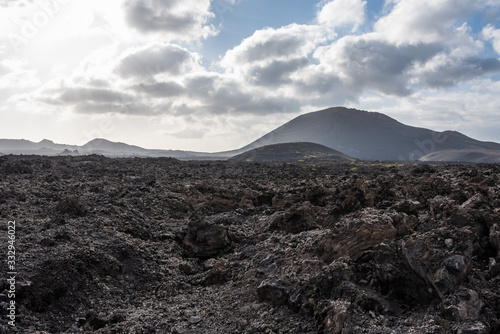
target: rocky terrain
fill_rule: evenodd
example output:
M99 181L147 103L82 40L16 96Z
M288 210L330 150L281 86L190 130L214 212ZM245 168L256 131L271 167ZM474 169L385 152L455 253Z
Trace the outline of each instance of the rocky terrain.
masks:
M59 157L1 156L0 161L0 216L3 228L0 238L6 254L8 220L16 220L16 328L8 325L7 268L0 273L0 333L443 333L469 334L500 333L500 165L456 165L336 163L313 167L308 165L223 162L182 162L172 159L110 159L99 156Z

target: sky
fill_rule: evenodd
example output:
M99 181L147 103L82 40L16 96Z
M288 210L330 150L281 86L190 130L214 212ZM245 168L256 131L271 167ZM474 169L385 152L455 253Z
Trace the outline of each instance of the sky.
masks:
M342 106L384 113L407 125L425 127L438 131L455 130L477 139L500 142L500 0L124 0L106 1L98 0L0 0L0 138L25 139L37 142L46 138L59 143L81 145L97 137L151 148L214 152L240 148L299 115L335 106Z

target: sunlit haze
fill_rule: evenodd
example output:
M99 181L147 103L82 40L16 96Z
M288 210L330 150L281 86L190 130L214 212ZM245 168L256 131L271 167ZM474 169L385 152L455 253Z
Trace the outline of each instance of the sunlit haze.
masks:
M97 137L150 148L177 149L213 152L239 148L299 115L333 106L342 106L384 113L406 124L438 130L456 130L477 139L500 142L500 0L335 0L331 1L291 0L144 0L96 1L55 0L35 1L0 0L0 138L26 139L38 142L45 138L61 143L81 145Z

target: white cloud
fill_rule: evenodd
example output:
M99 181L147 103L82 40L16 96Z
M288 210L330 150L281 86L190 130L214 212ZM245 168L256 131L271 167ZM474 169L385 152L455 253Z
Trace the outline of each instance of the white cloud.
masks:
M326 37L323 30L320 26L312 25L305 25L292 24L277 29L269 28L255 31L253 35L245 39L237 46L232 49L227 51L221 63L224 67L229 68L237 64L241 64L261 62L268 62L279 59L283 60L297 57L301 57L310 53L318 44L326 41Z
M275 60L263 66L256 65L250 72L250 77L253 84L260 86L271 86L275 87L292 82L291 74L307 66L309 62L308 58L304 57L302 58L296 58L289 60Z
M497 59L481 59L477 57L463 58L457 58L444 53L440 53L424 64L417 64L410 74L410 75L418 80L421 84L433 87L446 87L453 86L461 82L473 79L486 75L500 72L500 61Z
M358 0L334 0L325 4L318 13L317 18L319 24L323 24L332 27L339 27L351 25L353 26L353 31L355 31L358 27L364 23L365 17L365 13L366 1Z
M234 117L246 114L258 114L262 115L280 110L287 110L291 112L300 110L296 98L280 96L280 93L275 91L267 92L257 87L249 85L240 78L233 78L231 75L211 73L200 73L188 76L186 82L186 89L189 93L185 105L188 108L183 111L190 113L215 114L213 115L223 114Z
M11 70L5 66L0 62L0 77L1 77L11 72Z
M394 6L390 12L376 23L374 31L384 36L384 38L393 43L408 43L413 44L438 42L443 43L456 43L459 41L463 42L464 34L463 29L455 28L456 23L460 20L467 14L481 7L485 6L483 2L478 0L391 0Z
M155 111L151 103L146 104L131 93L118 91L114 89L106 87L72 86L64 86L57 89L45 90L41 91L37 97L37 100L51 106L56 110L61 108L70 109L77 113L94 114L112 114L135 115L154 115Z
M307 70L311 64L310 55L318 45L328 40L328 33L323 27L316 25L302 25L293 24L276 29L269 28L257 31L251 36L243 40L241 44L226 52L220 63L221 67L225 70L225 75L231 77L247 90L258 96L275 100L271 104L275 105L278 98L295 100L297 96L294 92L293 87L296 83L295 78L297 74ZM283 100L284 105L289 104Z
M171 75L179 75L189 70L189 66L193 66L196 62L196 55L177 45L171 44L164 44L154 43L140 48L136 48L125 51L120 60L116 71L124 78L133 77L142 78L146 78L154 76L158 74L165 73Z
M165 133L169 136L171 136L180 139L200 139L205 137L206 129L195 129L191 127L187 127L182 130L178 131L170 132Z
M0 0L0 7L5 7L17 5L17 6L22 7L27 6L28 4L32 2L32 0Z
M446 91L438 90L418 92L410 96L391 101L391 106L385 105L372 108L372 110L383 112L406 124L428 128L438 131L455 130L481 140L498 141L498 111L500 107L500 100L496 98L500 92L500 84L489 79L477 79L469 82L459 84L452 90Z
M386 112L407 123L435 128L438 123L449 128L468 129L460 120L465 120L478 127L499 125L494 116L498 108L498 85L488 81L488 76L500 70L500 60L482 58L483 46L490 41L498 54L500 50L500 30L491 25L486 26L478 37L463 18L488 5L478 0L387 0L385 9L371 31L364 25L366 1L323 1L318 5L317 16L310 24L291 24L280 27L257 30L226 52L219 63L207 68L202 65L203 39L217 33L211 23L213 15L239 1L231 0L125 0L115 3L91 0L94 16L85 15L77 26L51 40L53 32L61 27L57 18L34 38L16 63L6 62L7 56L0 64L0 97L6 102L0 109L4 116L9 109L63 115L69 119L94 118L120 119L115 128L124 127L107 137L127 142L126 134L137 127L169 143L170 148L210 150L237 148L301 113L336 105L343 105ZM67 21L87 5L83 2L60 9L61 21ZM54 46L60 41L69 41L60 48L43 49L44 45ZM95 39L102 32L106 38ZM80 31L86 25L93 29ZM150 142L144 146L159 147ZM4 9L14 11L14 5Z
M89 102L106 103L110 103L122 101L124 98L123 94L112 90L99 88L92 88L80 87L78 88L71 88L67 89L61 94L60 99L60 103L67 103L72 104L77 103L81 101Z
M184 87L178 83L173 81L169 81L167 82L160 82L137 84L132 86L132 90L137 91L135 92L146 94L151 97L158 98L167 98L178 97L184 95L186 91Z
M127 21L131 26L144 33L160 33L174 40L185 40L205 38L216 34L216 30L208 21L215 16L210 10L211 4L211 0L126 0L125 5L126 17Z
M355 101L367 91L382 93L389 96L409 96L416 90L426 87L447 87L488 74L497 72L499 63L495 60L478 58L478 54L482 48L482 43L472 37L467 25L459 21L468 10L480 7L477 1L472 3L461 0L457 3L450 0L432 1L418 1L414 0L394 1L394 6L375 25L375 31L358 35L345 35L336 40L328 33L331 26L349 24L358 25L363 23L365 2L336 0L324 3L318 13L317 25L291 25L276 29L269 28L257 31L237 46L227 52L220 65L238 81L244 83L264 95L286 98L293 97L308 105L333 103L340 104ZM273 87L271 92L265 88Z
M484 27L481 34L484 39L487 40L491 41L493 45L493 47L497 54L500 55L500 29L496 29L490 24L489 24L485 27Z
M32 69L27 68L25 63L23 62L8 60L4 60L0 65L0 90L5 92L7 91L13 94L17 91L18 92L23 92L27 89L32 89L40 85L40 80L37 75L37 71ZM2 96L5 98L7 96Z
M423 2L424 9L417 9L415 0L396 1L394 7L376 23L376 31L357 35L346 35L335 40L329 29L337 24L359 24L363 22L365 2L337 0L325 3L318 13L317 24L302 25L292 24L279 28L268 28L257 31L227 52L218 65L224 72L211 71L200 66L200 55L176 44L153 42L123 50L114 65L114 73L102 69L90 75L91 69L100 66L109 67L112 58L109 54L104 58L97 57L79 67L79 76L52 91L46 101L70 104L77 110L79 105L88 113L94 106L96 112L133 113L148 115L173 114L217 114L240 115L246 113L260 114L279 110L298 111L301 105L321 105L354 103L367 92L389 96L409 96L422 87L448 87L498 70L498 61L481 59L473 52L478 50L471 47L467 52L462 51L464 39L471 45L477 43L463 24L457 28L454 24L466 5L462 0L451 13L441 13L451 7L451 1L444 0L434 3L429 0ZM445 41L426 37L426 23L417 21L426 15L442 21L437 24L443 36L447 34L460 38ZM404 43L384 30L395 28L405 31L416 29L414 36L419 38ZM128 2L128 6L157 6L162 3L168 8L185 8L179 1ZM407 21L400 20L396 14L403 12L409 17ZM95 101L116 96L114 101ZM144 112L131 106L144 106ZM101 85L92 84L96 79ZM119 90L121 95L114 95Z
M329 46L321 50L316 55L321 63L325 64L329 72L337 76L347 85L358 88L360 92L364 89L369 89L392 95L408 95L410 91L409 82L410 78L408 73L416 63L425 62L441 50L440 46L432 44L415 46L416 45L395 45L378 39L373 35L365 36L346 36Z

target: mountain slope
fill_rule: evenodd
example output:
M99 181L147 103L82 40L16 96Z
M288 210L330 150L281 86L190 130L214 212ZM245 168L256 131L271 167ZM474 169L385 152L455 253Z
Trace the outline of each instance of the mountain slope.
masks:
M44 139L38 143L22 139L0 139L0 151L3 154L28 155L42 155L46 156L69 155L92 154L98 154L111 157L171 157L186 160L206 160L227 159L228 155L222 155L176 150L167 150L145 149L140 147L119 142L114 142L104 139L97 138L91 141L82 146L57 144L49 140Z
M22 154L29 155L27 154L44 155L55 155L65 150L76 150L77 146L61 144L57 144L49 140L45 139L37 143L22 139L18 140L14 139L0 139L0 151L7 154Z
M229 159L235 161L256 161L254 162L265 161L296 162L299 161L354 161L355 159L325 146L313 143L289 143L277 144L265 146L248 151Z
M417 160L423 156L439 150L456 149L479 149L500 150L500 144L478 141L457 132L448 131L442 132L437 132L427 129L409 126L403 124L381 113L362 111L340 107L336 107L303 115L296 118L239 150L246 151L259 147L267 145L290 142L310 142L320 144L332 148L352 157L365 160Z
M420 160L490 162L498 162L497 155L500 155L500 144L475 140L455 131L436 132L432 130L405 125L381 113L337 107L302 115L281 126L241 149L214 153L206 153L172 150L154 150L126 144L113 142L103 139L95 139L82 146L58 144L45 139L37 143L25 140L0 139L0 150L3 154L42 155L51 156L65 154L99 154L112 157L170 157L186 160L224 160L259 147L276 144L304 142L319 144L338 151L351 157L364 160L386 160L411 161Z
M492 163L500 163L500 151L496 150L455 150L451 149L449 150L443 150L434 152L424 156L425 157L420 158L420 161L445 161L468 162L472 162L481 163L485 162Z
M99 138L91 141L81 147L82 152L95 153L108 152L116 154L136 154L145 153L147 150L143 148L119 142L114 142L104 139Z

